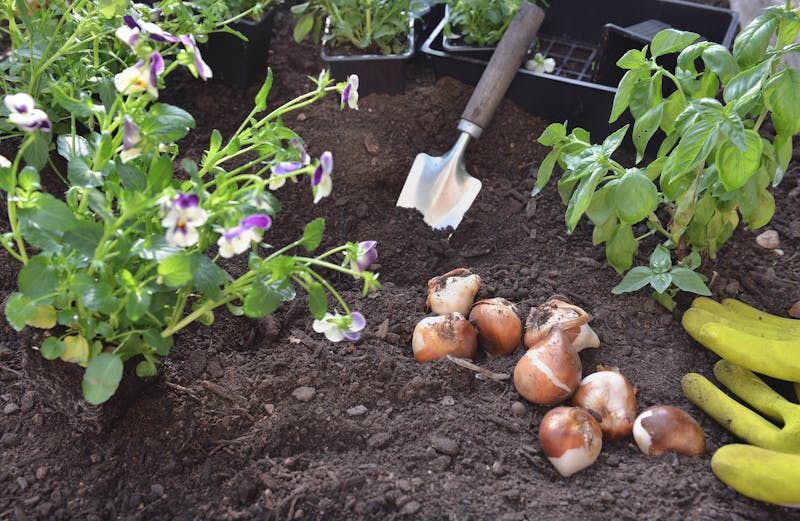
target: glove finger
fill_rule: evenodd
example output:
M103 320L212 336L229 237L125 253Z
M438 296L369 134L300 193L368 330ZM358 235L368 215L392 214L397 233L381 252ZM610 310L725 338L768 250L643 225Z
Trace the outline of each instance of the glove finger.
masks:
M739 365L721 359L714 367L714 376L733 393L766 416L782 422L789 421L798 413L791 414L799 408L784 398L770 387L760 378L751 371Z
M790 437L784 435L778 427L748 408L727 395L704 377L696 373L688 373L681 381L682 388L688 399L725 428L740 438L754 445L775 450L781 450L785 452L800 452L800 447L796 447L792 450ZM795 440L793 445L798 445Z

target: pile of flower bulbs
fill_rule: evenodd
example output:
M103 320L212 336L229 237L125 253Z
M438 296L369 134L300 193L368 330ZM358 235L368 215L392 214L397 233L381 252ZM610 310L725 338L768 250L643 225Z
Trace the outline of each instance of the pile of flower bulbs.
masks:
M661 405L648 408L637 415L636 390L617 368L598 366L598 370L582 379L581 349L600 347L600 339L589 325L589 315L583 309L555 298L531 309L523 327L515 305L503 298L492 298L473 302L482 284L480 277L464 268L459 268L429 280L426 305L436 315L422 319L415 327L412 338L414 358L421 363L440 359L446 355L474 359L480 345L491 356L512 354L522 341L527 350L516 364L513 379L517 392L528 401L540 405L558 405L570 399L570 405L555 407L545 414L539 428L539 437L544 453L561 475L567 477L592 465L600 454L603 440L619 440L632 435L640 449L647 455L656 456L668 451L698 457L705 453L705 437L701 428L693 418L678 408Z

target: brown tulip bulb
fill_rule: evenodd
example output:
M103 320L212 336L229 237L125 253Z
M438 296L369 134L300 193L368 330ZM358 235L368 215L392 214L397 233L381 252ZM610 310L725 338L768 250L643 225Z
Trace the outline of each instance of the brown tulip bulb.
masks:
M568 477L592 465L599 456L602 446L602 435L600 426L588 411L582 408L561 406L547 412L541 422L539 429L539 436L544 454L562 476Z
M587 376L581 381L578 388L571 401L572 405L595 411L601 418L600 426L605 440L618 440L631 434L637 413L637 406L635 390L626 377L617 371L605 369L598 371Z
M462 358L474 358L477 351L477 332L473 325L461 314L456 312L444 315L424 318L416 325L412 337L412 349L416 360L421 363L439 359L448 354Z
M549 333L550 329L557 326L563 330L577 352L588 347L599 347L599 339L592 329L588 325L589 315L581 308L557 299L552 299L539 306L531 308L526 320L524 342L525 346L529 348Z
M582 370L581 362L577 353L572 347L565 333L557 327L553 327L549 334L528 350L517 363L514 372L513 380L517 391L522 397L531 402L542 405L552 405L562 402L570 397L575 391L580 383Z
M489 355L503 355L511 353L521 343L522 333L522 323L517 313L517 309L515 305L503 298L494 298L478 301L470 311L469 320L476 325L478 333L478 343Z
M442 315L453 312L458 312L467 317L480 286L481 280L477 274L472 274L467 268L458 268L428 281L428 296L425 304L435 315Z
M651 407L645 410L636 418L633 428L634 439L643 453L652 456L657 456L669 451L690 456L702 456L706 449L706 442L704 432L698 423L687 413L677 407L660 405Z

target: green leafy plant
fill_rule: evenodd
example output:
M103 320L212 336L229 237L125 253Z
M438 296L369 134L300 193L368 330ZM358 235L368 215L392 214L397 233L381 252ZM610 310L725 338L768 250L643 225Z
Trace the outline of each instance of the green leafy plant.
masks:
M448 40L455 40L463 44L479 46L493 46L498 43L518 10L522 2L528 0L443 0L447 8L447 17L443 34ZM543 1L544 6L548 4Z
M663 250L674 250L679 263L691 251L713 258L743 220L751 230L767 225L775 211L775 202L768 189L781 181L791 159L793 135L800 131L800 71L787 67L782 59L786 54L800 51L800 45L791 42L800 34L800 10L787 6L768 8L737 35L732 53L719 44L699 40L695 33L667 29L656 35L649 46L626 53L616 64L627 71L615 95L610 121L614 122L628 109L635 120L631 137L636 150L636 164L642 163L648 144L656 134L662 138L654 159L638 167L626 168L612 157L630 128L627 124L597 145L591 143L589 133L578 127L568 134L565 124L550 124L538 141L553 148L539 166L533 196L547 184L557 164L563 171L557 188L566 206L567 229L571 233L585 214L593 224L593 243L605 244L607 260L620 274L630 269L642 239L657 234L665 240L655 259L658 271L651 265L654 277L641 285L648 275L640 269L616 288L615 292L630 291L650 282L663 304L673 305L664 283L671 268L666 265ZM687 281L683 272L669 281L678 288L702 294L709 290L694 279ZM663 56L678 53L675 71L669 70L658 62ZM775 136L760 131L768 116L774 125Z
M266 102L272 83L271 71L255 97L254 108L228 140L215 130L201 161L179 160L178 142L195 126L192 116L177 106L157 102L161 76L181 63L203 78L211 74L189 35L175 36L126 14L113 34L103 33L112 46L123 41L136 61L110 78L112 92L86 92L81 106L91 107L92 128L54 124L41 102L26 92L6 93L3 102L0 136L18 145L14 158L0 157L0 190L5 191L9 231L0 237L0 245L21 264L17 290L5 302L5 316L14 328L34 327L49 330L39 348L45 359L59 359L84 366L83 394L90 403L103 403L117 390L125 361L136 359L138 376L154 376L159 359L169 353L175 334L193 322L212 324L216 308L225 307L234 314L258 317L273 313L283 302L295 299L297 288L306 291L314 329L333 341L357 339L365 325L364 316L350 308L321 272L333 269L364 282L364 292L381 286L368 268L378 256L374 241L353 242L318 253L325 225L323 218L310 222L297 240L278 248L263 242L281 207L273 193L287 181L308 176L315 204L332 193L333 156L327 151L313 161L299 137L282 123L288 113L308 106L333 91L341 94L342 108L357 97L357 77L337 84L323 71L309 92L269 110ZM67 161L64 198L43 191L39 173L55 151ZM146 35L179 41L183 47L174 61L165 60ZM247 254L247 268L237 277L223 269L220 260ZM41 78L53 78L60 65L54 60L42 64ZM63 56L72 44L69 40L52 50L52 56ZM45 90L30 89L46 100ZM99 78L108 72L88 71Z
M203 18L209 18L214 20L217 27L225 27L232 23L242 20L259 20L267 10L278 4L281 0L191 0L191 2L186 2L193 6L199 12ZM160 7L164 10L164 5L174 0L162 0Z
M408 39L410 28L410 16L425 5L419 0L312 0L292 7L292 13L298 18L294 30L294 39L299 42L312 34L314 41L329 43L333 48L350 45L358 49L369 51L375 49L382 54L400 53L408 47ZM323 36L323 21L329 18L329 25Z

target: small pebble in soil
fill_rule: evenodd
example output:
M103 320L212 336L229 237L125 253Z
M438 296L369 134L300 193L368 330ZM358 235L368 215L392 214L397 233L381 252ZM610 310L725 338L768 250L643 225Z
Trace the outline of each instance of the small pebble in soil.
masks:
M314 398L316 394L316 390L311 387L304 386L296 389L291 394L298 400L302 402L310 402Z
M16 483L20 490L23 491L27 489L29 485L28 481L23 477L19 477L16 479Z
M11 447L16 446L19 442L19 437L17 434L10 432L5 432L0 439L0 446L7 447Z
M18 411L20 408L16 403L12 402L10 402L4 406L3 411L4 414L9 415L14 413Z
M350 416L361 416L365 414L368 410L364 405L358 405L347 409L346 413Z
M458 455L460 451L458 444L456 441L449 438L432 435L430 438L431 447L438 453L454 456Z
M777 249L780 245L780 241L779 236L777 231L773 230L766 230L758 235L755 240L758 245L763 248L768 249Z
M450 406L455 405L455 399L451 396L448 395L443 397L440 403L444 406Z
M384 448L389 445L392 439L391 434L384 432L373 434L367 441L367 446L371 448L380 449Z
M506 474L507 470L503 464L499 461L496 461L492 464L491 469L492 473L496 476L502 476Z
M526 413L526 406L522 402L518 401L514 401L511 405L510 409L512 414L517 417L523 417Z
M421 503L412 500L407 503L401 508L400 513L402 515L413 515L417 513L421 508Z
M47 475L48 471L47 467L42 466L37 468L35 472L35 476L37 480L41 480L45 478Z
M800 318L800 301L794 303L788 311L789 316L793 317L794 318Z
M23 412L28 412L34 407L36 399L36 391L26 391L23 395L21 399L20 406Z

